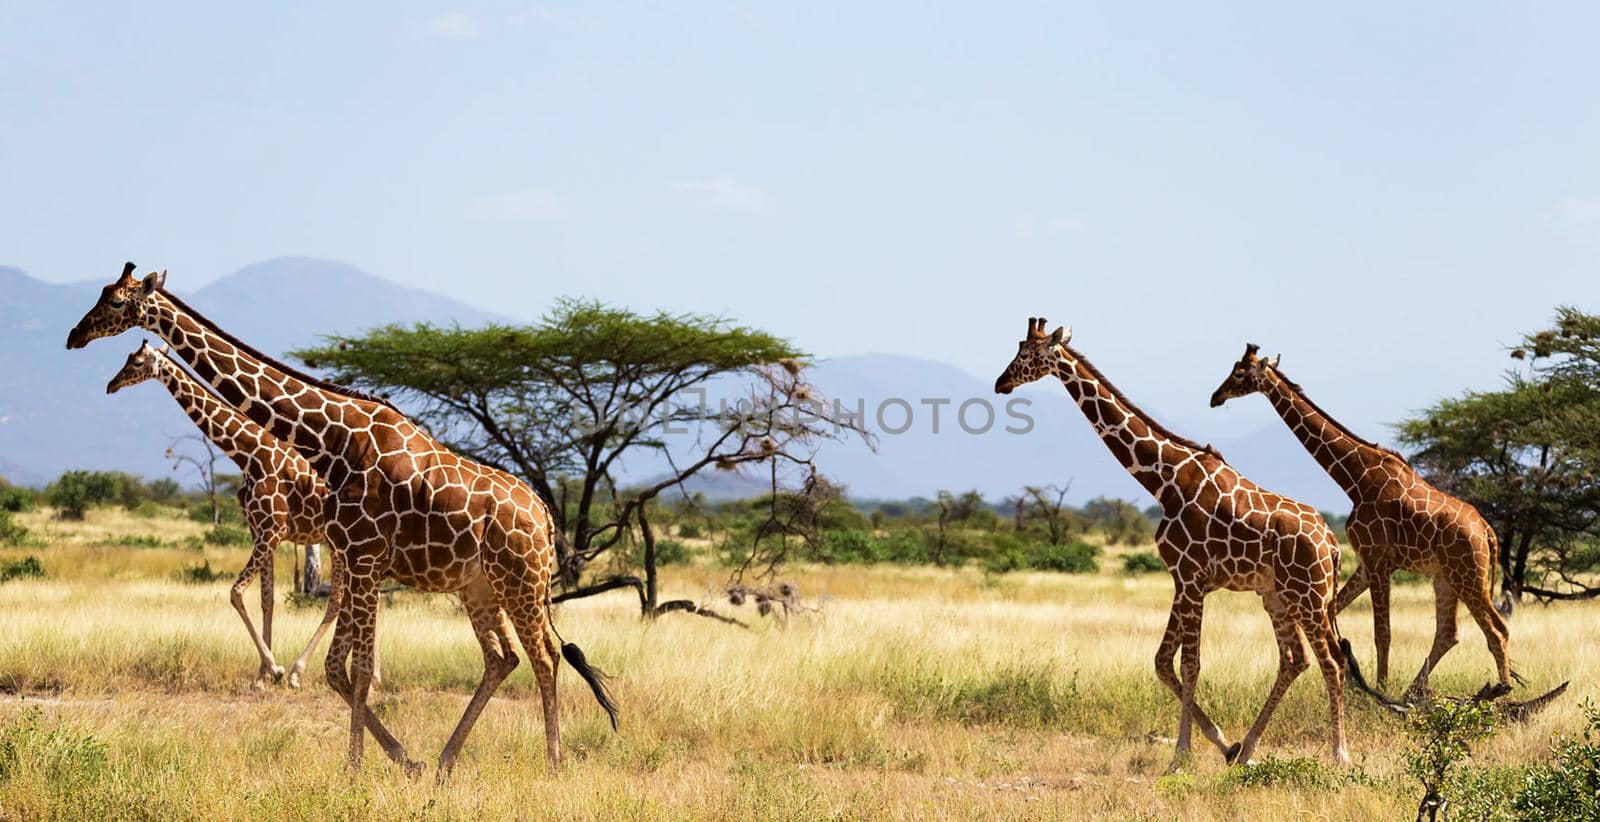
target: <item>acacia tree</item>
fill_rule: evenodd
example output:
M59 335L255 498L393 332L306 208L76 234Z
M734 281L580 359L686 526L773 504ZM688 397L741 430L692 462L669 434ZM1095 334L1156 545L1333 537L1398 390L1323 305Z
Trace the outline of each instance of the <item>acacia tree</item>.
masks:
M1039 521L1044 524L1050 546L1060 546L1074 531L1083 528L1083 519L1065 503L1065 497L1070 492L1071 480L1064 486L1025 486L1017 502L1019 523L1025 511L1029 520Z
M860 421L834 412L802 379L805 354L783 339L715 317L695 314L641 314L591 301L562 300L536 325L494 325L471 329L417 325L380 327L358 337L332 337L325 345L295 353L309 366L329 369L338 381L395 397L440 439L459 453L522 477L546 500L562 534L557 546L562 582L574 586L585 566L636 530L644 541L646 581L641 596L647 614L657 611L653 532L649 523L650 502L707 467L737 468L762 461L810 474L815 444L821 439L863 433ZM629 491L618 486L624 460L666 465L665 474Z
M1510 355L1522 366L1508 372L1501 390L1468 393L1438 403L1397 426L1402 443L1416 449L1411 460L1434 484L1476 506L1499 536L1503 590L1516 599L1524 592L1546 598L1600 597L1600 588L1580 578L1600 568L1594 546L1600 538L1600 487L1594 480L1600 469L1600 318L1565 307L1558 309L1556 327L1526 336Z

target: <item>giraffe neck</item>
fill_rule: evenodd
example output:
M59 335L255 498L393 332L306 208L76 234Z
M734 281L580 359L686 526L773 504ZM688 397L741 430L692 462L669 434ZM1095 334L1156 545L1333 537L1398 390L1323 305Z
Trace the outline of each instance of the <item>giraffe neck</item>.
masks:
M207 438L234 461L240 468L248 473L251 464L263 464L263 429L238 411L209 392L176 363L169 360L159 371L159 378L185 412Z
M1083 357L1066 345L1060 345L1058 352L1055 373L1118 462L1169 512L1182 504L1184 490L1180 485L1178 468L1182 463L1206 455L1215 456L1208 447L1184 439L1169 431L1128 400Z
M1367 469L1384 460L1388 452L1359 438L1311 402L1299 387L1272 368L1268 368L1263 392L1293 433L1318 463L1354 502L1359 502L1364 488Z
M199 378L209 383L222 398L281 440L289 442L312 462L318 473L325 473L329 464L340 455L349 441L349 430L369 426L377 404L339 395L305 381L234 343L197 315L159 290L145 300L141 325L165 339L176 353L189 363Z

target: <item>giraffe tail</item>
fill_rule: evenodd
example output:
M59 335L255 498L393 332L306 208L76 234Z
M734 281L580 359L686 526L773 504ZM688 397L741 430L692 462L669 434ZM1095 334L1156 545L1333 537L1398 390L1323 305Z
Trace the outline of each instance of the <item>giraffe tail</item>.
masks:
M1370 686L1367 682L1354 655L1352 646L1348 639L1340 638L1339 644L1346 661L1347 671L1351 680L1359 690L1366 694L1386 709L1398 714L1407 714L1412 710L1413 704L1396 701Z
M573 668L589 685L597 701L608 715L614 731L618 730L618 708L610 691L609 676L588 662L582 650L574 643L562 643L562 655Z

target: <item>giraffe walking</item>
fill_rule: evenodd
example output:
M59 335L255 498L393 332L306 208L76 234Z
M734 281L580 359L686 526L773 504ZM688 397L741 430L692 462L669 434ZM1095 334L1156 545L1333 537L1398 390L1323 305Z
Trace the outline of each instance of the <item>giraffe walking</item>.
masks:
M439 757L438 776L450 773L464 741L495 690L519 663L511 639L513 630L533 664L543 707L547 760L560 762L556 673L562 657L585 679L615 728L617 711L602 677L575 644L558 642L550 617L550 579L554 564L555 526L543 502L527 485L509 474L455 455L384 400L315 378L254 350L164 290L165 272L136 279L130 262L68 335L68 349L139 326L160 336L232 405L301 452L327 484L331 496L325 524L329 545L342 554L348 585L327 659L327 683L351 706L349 765L360 767L366 730L371 732L391 759L413 774L422 768L366 705L373 671L380 579L387 576L420 591L455 593L462 600L484 657L484 675Z
M1181 701L1174 770L1189 757L1191 722L1231 761L1249 762L1273 713L1291 684L1308 666L1305 644L1322 670L1329 702L1331 757L1342 766L1349 763L1343 735L1343 666L1333 608L1341 548L1329 527L1314 508L1260 488L1229 466L1215 450L1178 436L1134 405L1087 360L1068 345L1071 330L1060 328L1046 335L1044 318L1032 319L1015 357L995 382L996 393L1008 394L1018 386L1055 374L1113 455L1160 504L1163 514L1156 533L1158 551L1176 585L1167 627L1154 659L1157 676ZM1225 590L1258 592L1272 623L1279 651L1279 672L1257 718L1241 741L1230 746L1224 734L1196 702L1204 598L1210 591ZM1173 672L1174 655L1182 648L1181 677Z
M323 541L323 519L327 496L326 486L303 456L235 409L218 399L168 356L165 346L158 351L145 342L128 357L123 367L107 384L108 395L147 380L161 381L201 432L240 467L243 479L237 496L253 538L253 551L230 590L230 601L245 625L260 658L260 669L253 685L260 689L270 680L283 681L286 672L271 653L273 614L273 561L277 544L287 540L303 544ZM323 618L288 675L291 687L299 687L299 676L329 626L335 621L344 593L344 568L337 552L332 553L332 592ZM244 593L252 579L260 575L262 626L258 633L244 603Z
M1509 626L1493 605L1492 589L1498 551L1498 537L1474 507L1426 483L1400 454L1364 440L1317 407L1300 388L1277 369L1280 357L1259 358L1259 346L1251 344L1210 399L1214 408L1233 398L1261 392L1312 456L1349 497L1354 506L1346 524L1347 537L1361 561L1359 569L1338 593L1337 609L1341 611L1370 586L1373 607L1377 681L1381 684L1387 679L1390 642L1390 589L1392 573L1401 569L1431 577L1436 599L1436 631L1427 659L1407 689L1407 697L1425 695L1430 675L1446 652L1457 644L1457 607L1463 603L1483 633L1497 670L1498 682L1482 694L1490 699L1510 692L1512 676L1508 655Z

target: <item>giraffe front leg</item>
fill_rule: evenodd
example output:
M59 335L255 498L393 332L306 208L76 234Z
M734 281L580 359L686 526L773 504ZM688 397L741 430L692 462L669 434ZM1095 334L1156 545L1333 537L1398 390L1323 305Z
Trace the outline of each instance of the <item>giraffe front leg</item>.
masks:
M267 650L267 657L263 662L263 669L258 675L258 682L263 687L267 678L276 684L284 681L285 669L277 663L271 652L275 601L274 575L277 540L275 539L266 545L264 560L261 567L259 588L262 618L262 641Z
M1180 617L1176 598L1169 614L1169 620L1155 658L1155 668L1158 679L1181 703L1182 697L1182 685L1174 666L1176 654L1180 646ZM1196 702L1193 706L1194 718L1204 735L1228 758L1232 749L1224 733Z
M375 574L369 567L367 576L350 575L345 602L341 608L326 663L328 686L345 699L352 712L348 764L352 770L358 769L363 758L364 730L370 730L388 756L413 777L421 773L422 763L409 759L403 746L366 705L366 689L357 686L370 686L371 649L374 644L378 599ZM345 658L351 657L350 670L345 670ZM363 644L367 656L363 661Z
M260 664L258 674L253 683L253 687L258 690L263 689L276 664L269 646L257 629L249 614L244 602L244 592L253 578L261 573L263 562L270 562L270 554L263 551L263 537L258 537L245 567L230 588L230 602L242 620L258 653ZM268 534L265 539L272 538Z
M1433 644L1423 666L1405 692L1405 697L1409 702L1427 696L1429 679L1433 670L1446 653L1457 644L1457 614L1459 601L1456 593L1443 574L1436 574L1433 581L1436 599L1436 631Z

